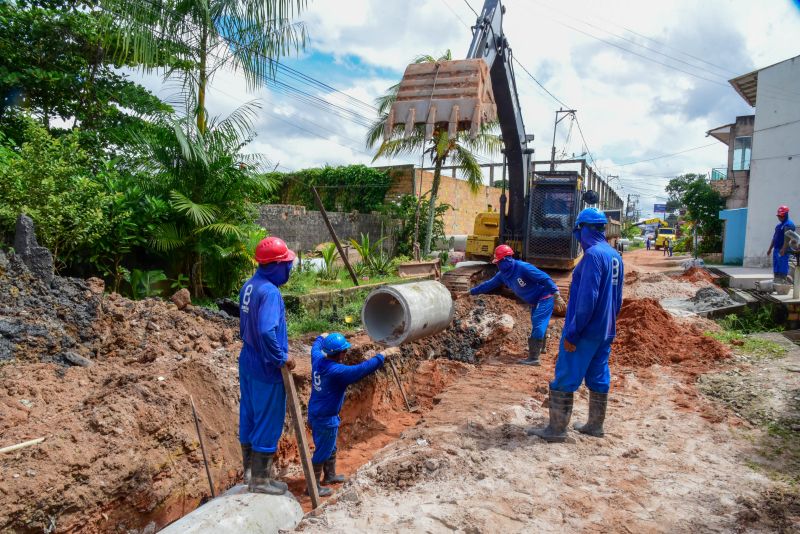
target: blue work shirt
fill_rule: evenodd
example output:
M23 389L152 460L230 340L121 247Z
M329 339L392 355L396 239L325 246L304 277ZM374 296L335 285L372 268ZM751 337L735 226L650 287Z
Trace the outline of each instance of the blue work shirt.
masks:
M504 284L513 290L516 295L528 304L535 305L543 298L558 292L558 287L548 275L529 263L511 258L504 258L498 265L499 271L494 277L471 289L469 294L474 295L488 293Z
M374 372L384 364L384 356L379 354L368 360L356 365L347 365L336 362L327 358L322 350L323 336L319 336L315 341L311 349L312 369L312 388L308 408L308 417L310 425L338 426L340 422L339 414L343 404L347 387Z
M284 301L277 286L282 285L288 278L288 272L292 265L283 263L272 263L259 267L253 277L245 283L239 294L240 312L240 333L243 343L239 358L241 371L260 381L271 383L282 382L281 368L286 362L288 355L288 339L286 323Z
M776 225L774 234L772 240L772 247L780 252L780 251L784 244L785 238L785 231L788 230L796 231L796 226L792 221L787 214L786 220L781 222Z
M623 263L621 257L606 241L603 233L596 230L584 229L581 243L585 253L573 272L563 334L564 338L575 346L579 340L612 341L616 334L616 318L621 307L624 275Z

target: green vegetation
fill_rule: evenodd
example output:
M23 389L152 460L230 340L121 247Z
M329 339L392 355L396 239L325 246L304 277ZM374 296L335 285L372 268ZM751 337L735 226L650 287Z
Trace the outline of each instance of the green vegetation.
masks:
M770 306L761 306L755 311L747 307L741 314L730 314L717 321L724 330L731 331L741 334L750 334L760 332L778 332L784 330L775 320L774 309Z
M735 331L727 330L719 332L706 332L708 336L738 348L740 350L759 359L766 358L780 358L786 355L787 351L787 347L775 342L755 337Z
M690 173L671 179L665 189L669 196L667 209L672 210L680 208L686 209L686 215L685 219L697 228L699 237L698 252L703 253L722 252L722 240L723 222L719 218L719 211L725 208L725 202L723 197L711 187L705 175L694 174ZM690 251L692 247L691 232L688 232L689 240L679 243L681 251Z
M289 337L295 337L305 334L337 331L344 332L354 331L361 327L361 309L366 298L367 292L360 292L353 300L341 306L335 306L325 309L317 316L313 316L302 310L287 312L287 329Z

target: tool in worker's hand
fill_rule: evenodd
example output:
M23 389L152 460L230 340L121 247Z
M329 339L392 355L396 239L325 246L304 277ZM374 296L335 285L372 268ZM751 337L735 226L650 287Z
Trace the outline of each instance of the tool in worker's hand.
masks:
M213 482L208 463L204 443L202 437L198 418L192 396L190 396L190 402L195 425L201 450L210 489L212 499L216 496Z
M308 493L311 499L312 507L314 509L318 508L321 503L315 476L309 447L308 443L296 388L290 371L285 364L281 369L282 377L287 397L289 410L294 428L302 465L307 486Z
M392 373L400 391L408 411L412 413L417 412L420 408L417 406L413 406L410 404L400 379L393 361L391 358L387 358ZM393 350L397 351L399 349L393 348L386 351Z

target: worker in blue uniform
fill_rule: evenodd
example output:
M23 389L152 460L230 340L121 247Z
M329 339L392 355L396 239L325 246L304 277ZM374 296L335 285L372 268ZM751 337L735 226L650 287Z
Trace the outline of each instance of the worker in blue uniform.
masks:
M773 265L773 280L778 283L788 282L790 253L788 251L786 246L785 233L787 230L796 231L796 226L789 217L789 206L782 205L778 209L776 215L779 221L775 228L772 240L767 254L772 255Z
M573 409L573 394L584 381L589 391L589 415L587 424L574 426L578 431L591 436L602 437L610 382L609 359L612 342L616 334L616 318L621 307L624 275L623 263L619 254L607 243L604 233L607 217L595 208L587 208L579 213L573 233L580 242L584 255L573 272L567 309L555 370L554 380L550 383L549 423L545 428L533 428L527 433L540 437L549 442L564 442L567 438L567 429Z
M312 383L311 394L308 406L308 420L315 446L312 462L320 496L331 495L331 489L319 486L320 478L324 473L323 484L328 484L344 482L344 477L336 473L337 435L341 420L339 414L342 408L347 387L375 372L384 365L385 354L379 354L356 365L347 365L342 363L351 345L342 334L337 332L329 334L325 333L316 338L311 350L312 370ZM391 354L392 348L385 353Z
M498 272L495 276L470 290L471 296L491 292L504 284L513 290L516 295L531 307L531 333L528 340L528 357L518 362L527 365L540 366L540 354L545 351L546 334L548 326L554 307L554 303L558 301L563 304L558 288L549 275L530 264L513 258L514 251L510 246L503 244L495 248L493 263L498 265Z
M283 429L286 409L286 397L281 368L285 365L290 371L295 365L294 359L288 355L288 340L284 304L279 288L288 281L295 255L280 238L268 237L260 242L256 249L255 258L259 265L253 277L246 281L239 294L240 320L240 333L243 343L239 358L240 406L240 418L239 435L243 457L245 480L251 492L278 495L286 493L287 485L274 479L271 473L274 455Z

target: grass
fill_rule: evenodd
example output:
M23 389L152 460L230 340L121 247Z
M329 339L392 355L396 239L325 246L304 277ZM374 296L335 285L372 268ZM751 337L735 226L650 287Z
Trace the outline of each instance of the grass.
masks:
M724 330L737 332L741 334L750 334L760 332L778 332L784 329L774 321L774 311L772 306L762 306L755 311L747 307L742 314L730 314L717 321Z
M342 306L336 306L324 309L319 315L314 316L302 309L295 312L287 312L287 327L289 338L295 338L310 333L317 333L338 331L339 332L348 332L356 330L361 327L361 311L366 295L365 294Z
M342 275L338 280L328 281L320 280L314 272L310 271L297 272L293 271L288 282L282 289L285 295L301 295L313 293L317 293L354 287L354 285L346 270L342 270ZM359 280L359 284L363 285L381 283L396 283L407 279L394 275L392 276L376 276L365 279L363 278Z
M772 359L781 358L785 356L788 350L785 346L775 342L750 336L737 331L729 330L724 330L720 332L706 332L706 335L719 341L733 346L746 353L761 359Z

